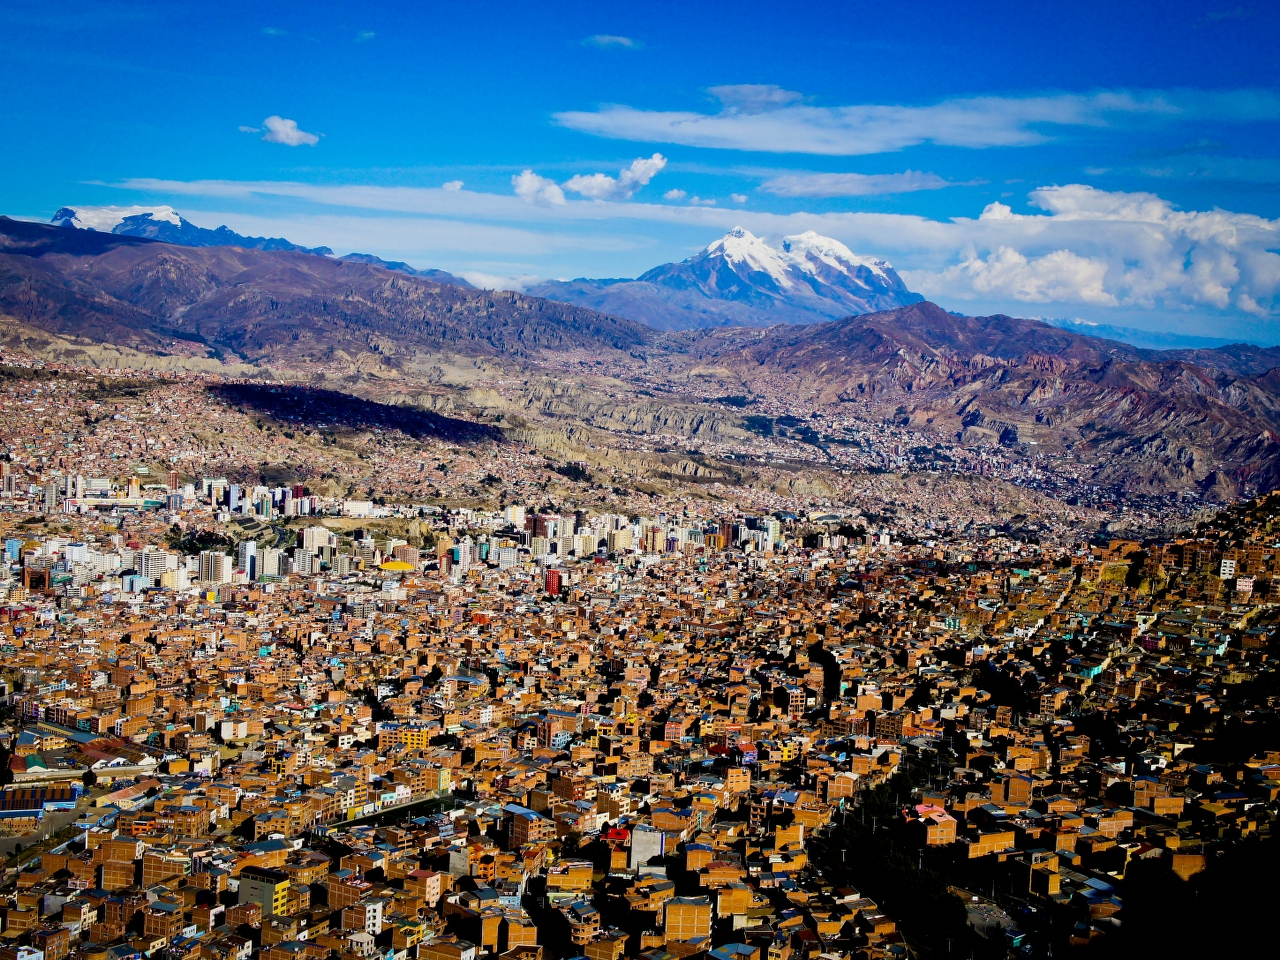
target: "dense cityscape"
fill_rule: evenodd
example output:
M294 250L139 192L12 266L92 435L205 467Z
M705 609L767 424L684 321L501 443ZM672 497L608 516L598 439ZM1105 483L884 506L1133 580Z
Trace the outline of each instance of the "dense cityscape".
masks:
M1165 908L1249 874L1239 859L1269 837L1280 791L1272 658L1280 615L1280 492L1214 508L1184 500L1073 504L979 473L961 488L930 459L908 464L894 432L866 442L880 469L848 471L845 489L809 494L706 484L627 491L588 470L479 433L446 437L380 403L330 410L330 422L246 401L243 385L76 372L9 356L2 399L9 430L0 496L5 782L0 801L5 960L385 958L396 960L697 958L763 960L1035 955L1128 948L1166 920L1150 907L1152 884L1176 882ZM1127 509L1147 532L1128 539L1107 529ZM1013 497L1044 509L1010 522Z

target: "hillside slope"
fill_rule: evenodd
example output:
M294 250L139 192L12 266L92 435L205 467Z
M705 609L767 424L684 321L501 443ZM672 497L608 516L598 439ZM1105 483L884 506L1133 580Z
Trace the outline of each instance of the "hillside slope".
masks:
M627 350L647 342L653 334L641 325L581 308L513 293L468 290L364 263L345 262L296 252L268 252L232 247L187 247L123 236L40 225L0 218L0 312L50 332L151 349L172 349L176 343L201 344L248 362L320 362L339 353L375 352L391 358L397 354L446 349L465 354L527 356L542 350Z
M1266 350L1148 351L1116 342L1078 335L1035 321L1000 316L976 318L957 317L928 302L890 311L800 328L775 327L764 331L727 330L671 336L674 363L718 364L750 382L782 377L799 401L814 404L855 403L876 405L896 416L971 443L995 443L1102 459L1099 479L1120 481L1134 491L1239 485L1247 480L1261 485L1280 485L1280 381L1275 370L1260 371L1269 355Z

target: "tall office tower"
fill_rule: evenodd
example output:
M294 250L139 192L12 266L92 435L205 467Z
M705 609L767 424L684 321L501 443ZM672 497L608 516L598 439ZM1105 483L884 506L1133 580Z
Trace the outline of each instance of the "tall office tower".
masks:
M56 512L58 504L59 485L55 482L49 482L44 484L42 491L43 497L43 510L46 514Z
M282 551L273 547L265 547L259 552L258 563L261 577L274 577L282 575L281 564L283 557Z
M237 555L237 569L243 570L251 581L258 578L258 554L256 541L248 540L240 543Z
M232 559L229 555L216 551L202 551L199 556L200 564L200 580L210 584L221 584L230 582L233 568Z
M134 566L138 574L148 580L148 585L153 587L158 585L168 566L169 554L155 546L148 545L135 554Z

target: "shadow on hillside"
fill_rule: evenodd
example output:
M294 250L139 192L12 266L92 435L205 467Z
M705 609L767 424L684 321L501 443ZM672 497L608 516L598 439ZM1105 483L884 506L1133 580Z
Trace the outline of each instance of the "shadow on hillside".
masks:
M335 391L292 385L276 385L257 383L230 383L209 386L209 392L229 403L258 412L278 421L314 429L338 428L342 429L398 431L416 439L427 437L457 442L501 441L504 435L496 428L411 407L378 403Z

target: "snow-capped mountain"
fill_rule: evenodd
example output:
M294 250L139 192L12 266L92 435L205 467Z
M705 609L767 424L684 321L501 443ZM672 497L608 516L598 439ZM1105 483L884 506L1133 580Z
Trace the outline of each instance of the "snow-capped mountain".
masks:
M50 220L56 226L89 229L121 235L147 238L187 246L232 246L269 251L292 251L327 256L333 255L329 247L306 248L281 238L246 237L235 232L224 225L212 230L194 225L168 206L146 207L61 207Z
M923 297L909 291L888 262L855 254L840 242L811 231L783 238L774 246L738 226L690 258L650 269L636 280L580 280L542 284L527 291L532 294L585 306L667 330L726 325L767 325L781 322L809 323L891 309L922 301Z

